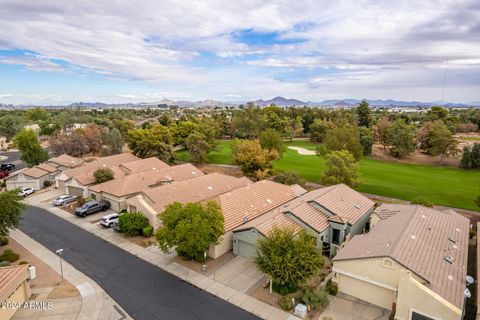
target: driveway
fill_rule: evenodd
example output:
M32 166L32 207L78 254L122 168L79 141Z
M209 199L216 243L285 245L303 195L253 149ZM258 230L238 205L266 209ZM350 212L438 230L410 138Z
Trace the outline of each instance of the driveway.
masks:
M219 269L214 272L210 277L217 281L222 283L229 287L241 292L246 293L255 285L264 278L264 274L258 270L254 263L249 259L239 256L237 256Z
M338 293L338 296L330 296L330 302L326 310L320 315L319 319L330 319L334 320L338 319L347 320L388 320L390 314L390 310L386 310L345 294Z
M97 283L135 319L183 319L187 320L210 319L259 319L259 318L178 278L167 272L132 255L80 228L75 225L56 216L41 208L29 206L25 212L20 228L25 233L51 250L64 249L63 258Z

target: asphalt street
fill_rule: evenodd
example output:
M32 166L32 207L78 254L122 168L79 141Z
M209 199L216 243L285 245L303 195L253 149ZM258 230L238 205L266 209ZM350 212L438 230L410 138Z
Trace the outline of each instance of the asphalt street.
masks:
M0 161L0 163L11 163L15 164L15 170L19 170L24 168L26 167L26 163L19 159L21 155L19 151L0 151L0 156L5 156L8 158L7 159Z
M96 282L135 319L183 319L187 320L212 319L260 319L254 315L249 313L158 268L88 232L75 225L56 216L43 209L30 206L26 210L19 229L52 251L63 248L63 258Z

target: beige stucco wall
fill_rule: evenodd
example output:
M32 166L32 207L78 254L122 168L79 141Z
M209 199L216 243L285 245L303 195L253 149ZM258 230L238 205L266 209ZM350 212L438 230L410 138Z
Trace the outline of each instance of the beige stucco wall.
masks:
M395 319L400 320L410 320L412 312L413 311L429 317L433 319L452 320L459 320L461 317L461 310L440 296L411 277L406 276L401 278L399 285L396 310Z
M378 215L377 213L373 212L372 213L370 217L370 227L372 227L376 225L380 220L381 222L381 220Z
M36 190L40 190L43 186L43 182L47 180L48 180L49 175L45 175L44 177L36 178L31 177L23 174L19 173L17 174L6 181L6 187L8 191L13 190L19 188L27 187L31 187L35 189Z
M131 212L136 211L140 212L148 218L149 222L150 225L154 227L155 231L156 230L161 226L159 220L157 216L157 212L149 205L141 195L138 195L127 200L127 210Z
M214 259L215 259L228 252L232 250L233 246L233 231L229 231L223 235L222 238L221 242L217 245L212 245L209 247L208 256Z

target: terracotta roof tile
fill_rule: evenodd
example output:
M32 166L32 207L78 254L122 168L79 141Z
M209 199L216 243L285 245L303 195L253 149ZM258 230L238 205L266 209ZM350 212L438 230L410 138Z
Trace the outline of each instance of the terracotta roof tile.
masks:
M71 168L75 167L83 163L85 161L82 159L74 157L64 154L61 155L50 159L48 161L56 164L59 165Z
M37 167L32 167L20 173L34 178L40 178L50 173Z
M391 217L376 224L368 234L354 236L337 254L334 261L388 257L392 258L428 282L427 286L432 290L461 309L464 294L468 253L469 220L454 212L444 212L420 206L403 205L403 209L398 205L399 212ZM454 260L451 264L444 258L449 256Z
M28 276L27 269L27 265L17 265L15 266L0 267L0 301L6 301L9 296L13 293L22 282L26 280Z
M51 173L58 171L58 169L46 163L43 163L36 166L36 167L45 171L47 171Z
M120 167L125 169L127 173L135 173L153 170L158 169L168 168L170 166L156 157L150 157L152 158L148 158L129 162L120 164Z

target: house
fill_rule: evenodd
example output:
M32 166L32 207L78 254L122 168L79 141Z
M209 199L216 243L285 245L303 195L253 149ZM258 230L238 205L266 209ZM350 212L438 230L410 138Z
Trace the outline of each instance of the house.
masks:
M234 249L234 253L243 252L251 252L255 250L255 242L251 243L245 242L239 239L235 242L233 236L235 229L240 226L256 219L266 213L301 195L307 191L297 185L291 186L286 185L267 180L262 180L247 186L230 191L220 195L215 199L219 204L224 217L224 229L225 233L220 244L210 247L209 252L209 257L216 258L229 251Z
M25 170L19 171L15 174L5 178L7 191L13 190L19 188L34 188L35 190L39 190L45 186L45 182L47 181L51 182L54 181L56 176L59 172L56 168L49 165L45 163L33 167Z
M140 194L127 200L127 211L132 212L139 211L149 219L149 223L156 229L161 226L157 216L158 214L165 210L167 205L175 202L184 203L209 201L220 194L248 185L252 183L248 178L238 178L217 173L213 173L195 178L162 186L155 188L147 188Z
M120 211L127 208L127 199L139 194L144 190L149 188L153 188L202 176L205 174L202 171L190 164L184 164L170 167L158 168L155 167L150 171L134 173L147 167L152 164L146 159L119 165L123 169L128 170L126 174L122 177L115 179L89 187L89 193L95 200L105 200L109 201L113 210Z
M60 171L61 171L77 167L84 163L84 160L79 158L74 157L64 154L63 154L56 157L49 159L46 163L51 166L56 168Z
M23 304L31 295L30 285L28 281L29 277L28 269L28 265L17 265L15 266L0 267L0 301L5 304L5 307L0 308L0 319L5 320L11 319L18 308L8 308L8 303L12 304Z
M60 190L64 188L66 193L82 197L88 197L88 186L95 184L94 172L98 169L105 168L110 168L114 173L115 178L119 178L125 175L125 171L118 166L125 163L141 160L129 152L120 154L99 158L93 161L74 168L69 169L64 171L56 177L56 184ZM153 168L145 166L145 172ZM150 164L150 160L144 159L144 161L147 160ZM159 161L163 164L164 163L157 159Z
M466 287L469 229L469 220L451 210L444 212L420 206L406 205L395 205L395 213L375 224L369 233L355 236L340 250L333 260L333 281L338 284L339 291L389 310L395 307L395 319L401 320L414 319L460 319L464 300L464 291ZM392 209L391 205L381 205L376 211L382 213Z
M307 193L303 193L269 212L266 216L237 227L234 231L233 238L233 253L239 255L252 258L256 251L256 244L258 237L266 236L271 227L276 224L287 225L295 228L299 226L312 236L316 238L317 248L322 251L324 255L334 256L338 248L353 235L362 233L369 228L369 219L374 207L374 202L344 184L314 190ZM293 222L286 223L289 219Z

